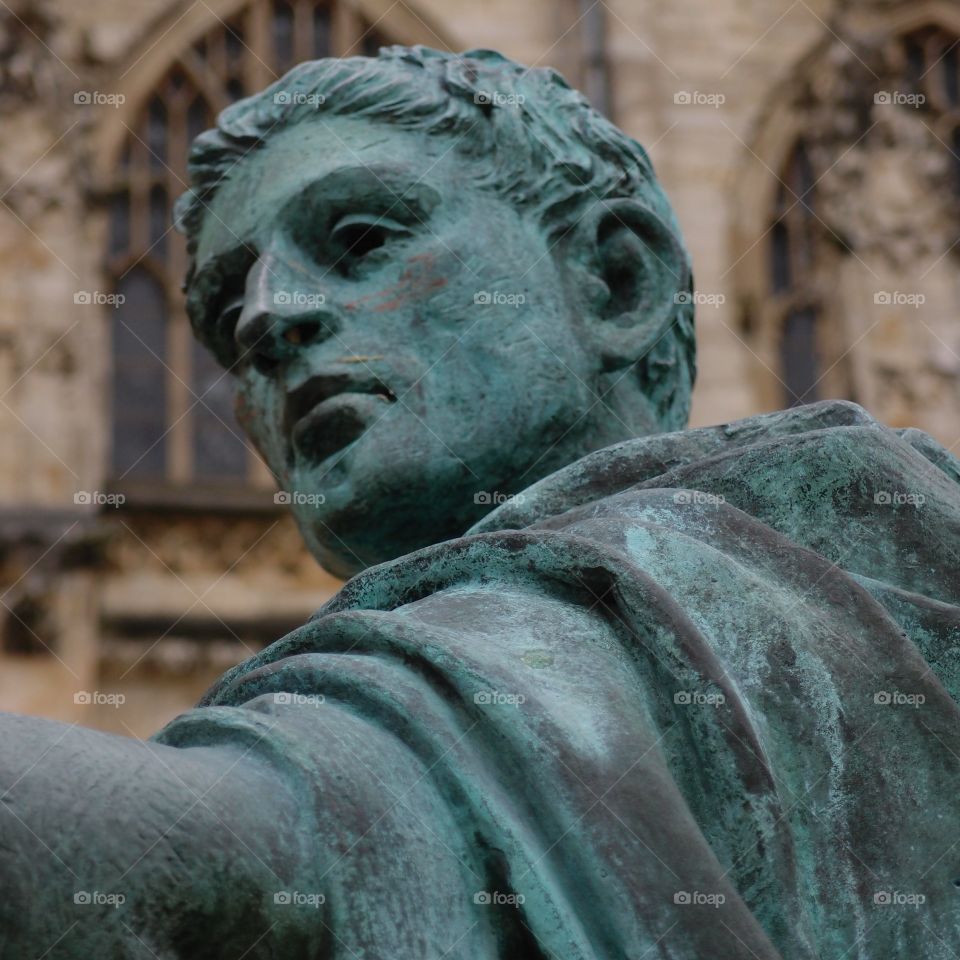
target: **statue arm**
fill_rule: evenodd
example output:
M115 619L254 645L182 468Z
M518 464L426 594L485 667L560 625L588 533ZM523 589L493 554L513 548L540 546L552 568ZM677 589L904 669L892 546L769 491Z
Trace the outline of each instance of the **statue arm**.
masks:
M301 956L324 957L322 907L316 907L315 923L297 926L282 891L310 889L309 858L291 837L303 838L296 800L270 761L252 743L223 743L184 749L103 734L85 728L0 713L0 949L0 956L86 957L123 955L133 957L258 956L255 942L285 945Z

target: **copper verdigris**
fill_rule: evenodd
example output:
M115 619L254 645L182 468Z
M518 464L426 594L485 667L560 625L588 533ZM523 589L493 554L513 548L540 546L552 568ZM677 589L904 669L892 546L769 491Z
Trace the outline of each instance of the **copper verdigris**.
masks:
M200 703L145 744L34 719L4 716L0 749L0 956L6 958L362 958L366 960L617 960L651 958L946 960L960 953L960 575L960 462L921 432L888 430L855 404L827 402L708 429L685 430L694 371L692 278L684 243L645 153L548 70L529 70L488 51L456 56L394 46L376 57L304 63L264 93L230 107L192 149L192 187L177 209L190 243L189 310L195 332L236 379L241 419L286 494L309 546L326 569L354 578L305 625L225 675Z

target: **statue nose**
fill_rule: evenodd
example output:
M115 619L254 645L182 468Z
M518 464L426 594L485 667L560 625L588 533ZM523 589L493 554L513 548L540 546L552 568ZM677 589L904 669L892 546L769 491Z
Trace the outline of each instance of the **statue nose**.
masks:
M240 352L248 356L260 373L271 374L283 361L295 358L301 349L324 342L341 331L341 323L324 294L289 282L267 262L256 265L249 278L244 306L237 323L235 335Z

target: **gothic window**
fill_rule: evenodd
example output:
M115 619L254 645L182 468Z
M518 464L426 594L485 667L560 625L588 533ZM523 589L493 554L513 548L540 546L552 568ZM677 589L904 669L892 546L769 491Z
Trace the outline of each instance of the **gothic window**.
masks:
M107 269L120 304L112 313L112 472L115 482L185 483L247 483L254 476L255 460L234 418L231 380L191 337L180 288L186 267L185 242L171 227L172 203L187 186L186 161L190 140L213 124L216 114L235 100L263 88L302 60L332 55L371 55L386 41L340 0L253 0L236 15L215 27L178 56L142 107L121 150L118 174L109 203Z
M740 277L741 327L755 362L757 398L768 408L797 405L828 397L861 400L892 420L917 407L915 375L900 375L913 360L899 354L897 345L915 317L917 356L937 357L936 348L925 349L928 336L941 345L950 339L949 272L957 254L957 222L960 217L960 31L920 20L922 27L890 33L900 16L878 19L871 42L832 37L789 84L783 104L769 111L751 151L755 160L774 171L765 210L758 212L751 197L756 166L747 163L738 186L743 252L734 265ZM944 304L909 314L894 301L903 289L922 291L927 286ZM942 376L938 360L928 361L937 378ZM793 130L785 144L781 139L784 130Z
M936 134L949 149L953 161L954 181L960 192L960 100L960 38L940 27L928 26L905 35L900 42L900 68L905 79L908 93L922 97L921 110L931 117Z
M902 70L911 92L924 94L929 107L941 112L952 112L960 108L960 39L939 27L929 26L903 36L901 44Z
M769 236L769 283L776 311L779 334L779 375L784 391L783 402L788 407L817 401L821 366L819 348L821 314L816 298L813 277L816 237L815 178L806 147L801 139L792 151L785 165L777 193L775 213Z

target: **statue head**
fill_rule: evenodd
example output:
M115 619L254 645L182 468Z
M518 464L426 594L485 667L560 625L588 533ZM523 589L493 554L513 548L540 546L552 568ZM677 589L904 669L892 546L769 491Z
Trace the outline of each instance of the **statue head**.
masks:
M691 267L676 222L643 148L606 120L552 70L529 69L486 50L454 55L423 48L391 47L374 58L328 59L301 64L264 92L230 106L194 144L189 162L193 188L177 202L177 224L187 234L191 264L187 282L188 311L195 333L236 380L239 419L286 492L309 547L324 566L340 576L462 533L503 499L589 452L627 438L685 427L695 372Z

